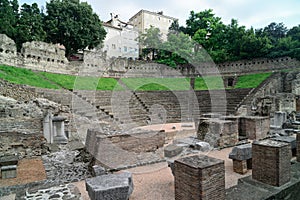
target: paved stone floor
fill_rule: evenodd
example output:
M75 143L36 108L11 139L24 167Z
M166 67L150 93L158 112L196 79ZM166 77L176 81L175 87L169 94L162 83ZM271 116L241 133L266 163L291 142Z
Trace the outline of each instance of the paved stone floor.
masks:
M82 200L81 195L78 189L75 185L71 184L66 184L68 185L62 185L46 189L42 189L34 192L27 192L25 198L24 196L24 200L43 200L47 199L58 200Z

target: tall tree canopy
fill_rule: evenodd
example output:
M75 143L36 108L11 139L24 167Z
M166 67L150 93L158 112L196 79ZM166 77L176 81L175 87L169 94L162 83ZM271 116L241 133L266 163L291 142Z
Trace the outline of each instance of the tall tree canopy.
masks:
M23 43L33 41L44 41L46 37L46 33L43 29L43 18L42 14L39 9L37 4L33 3L32 5L24 4L21 7L21 9L18 22L17 31L17 36L15 39L16 45L17 43L17 48L20 50Z
M15 39L16 35L16 31L18 16L18 10L19 6L17 0L11 0L13 1L5 0L0 0L0 34L5 34L9 37L13 39Z
M141 46L143 46L144 49L143 56L148 55L149 55L149 53L153 54L151 56L153 60L156 56L162 43L162 35L159 28L157 28L152 26L148 29L146 29L146 32L139 35L139 36L138 40Z
M86 48L92 49L100 45L105 37L106 33L97 14L94 13L90 5L85 2L81 2L78 0L50 0L50 2L46 4L47 15L45 16L44 25L44 29L47 33L46 42L59 43L64 45L66 49L66 55L68 56L80 50L84 50Z

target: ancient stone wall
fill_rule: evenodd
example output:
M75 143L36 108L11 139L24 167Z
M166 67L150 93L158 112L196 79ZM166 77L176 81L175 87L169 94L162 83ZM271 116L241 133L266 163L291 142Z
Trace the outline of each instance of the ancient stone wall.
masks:
M274 74L262 84L258 87L253 90L244 103L246 105L248 100L248 113L251 113L255 115L270 116L272 117L275 111L289 111L287 112L295 111L297 106L297 101L299 94L300 89L299 78L300 77L299 72L281 72Z
M233 75L238 74L242 74L294 68L300 67L300 61L288 57L273 59L262 59L244 60L233 62L227 62L216 65L210 62L199 63L199 66L193 66L189 65L185 66L179 66L175 69L157 63L153 63L145 61L124 59L125 58L117 58L107 59L105 53L97 51L84 51L83 60L84 61L68 62L64 55L65 51L63 47L56 44L49 44L42 42L28 42L23 45L20 55L16 53L16 46L13 40L2 34L0 34L0 63L3 64L26 68L41 71L66 74L78 74L92 76L111 76L115 77L128 76L138 77L153 76L158 76L162 77L171 76L191 76L221 74Z
M23 85L18 85L10 83L7 81L0 79L0 95L7 97L9 97L19 101L28 101L38 97L38 96L35 92L35 88L31 88Z
M153 152L162 147L165 143L165 133L159 133L156 134L151 137L146 133L135 134L129 135L123 134L125 135L119 135L111 136L107 137L107 139L124 150L138 153L143 152Z
M38 98L42 96L36 93L36 88L31 88L27 86L13 84L3 80L0 80L0 132L14 132L30 134L37 134L42 133L43 127L42 123L44 118L48 112L52 112L52 114L57 115L64 115L70 120L71 116L69 108L42 98Z
M33 156L40 156L46 151L45 146L44 146L46 142L42 135L43 134L24 134L16 132L1 132L0 135L1 138L0 143L0 158L1 156L12 155L18 155L19 158L29 158Z

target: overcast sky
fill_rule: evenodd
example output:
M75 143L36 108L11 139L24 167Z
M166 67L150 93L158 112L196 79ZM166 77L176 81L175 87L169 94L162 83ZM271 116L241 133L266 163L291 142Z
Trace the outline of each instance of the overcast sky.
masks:
M225 24L229 24L232 18L239 20L239 25L244 25L247 27L262 28L273 22L279 23L282 22L289 28L300 24L300 0L149 0L110 0L85 0L91 5L95 12L99 15L101 20L106 21L110 19L110 13L119 14L122 20L126 21L140 10L142 9L156 12L159 11L163 11L165 15L171 16L179 19L180 25L185 25L185 21L189 16L191 10L198 12L211 8L216 15L217 16L222 18L222 20ZM31 4L35 2L40 6L45 6L45 0L19 0L20 6L24 3Z

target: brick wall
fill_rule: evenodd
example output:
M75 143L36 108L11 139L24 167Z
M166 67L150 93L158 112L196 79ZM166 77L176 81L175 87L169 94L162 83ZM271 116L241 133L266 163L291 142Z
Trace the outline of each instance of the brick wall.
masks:
M286 143L268 140L261 141L252 143L252 178L254 179L273 186L280 186L290 181L290 177L291 163L290 164L291 156L291 149L290 145Z
M182 158L175 161L175 200L221 200L225 199L225 172L224 161L209 157L200 155L202 156L194 156Z

